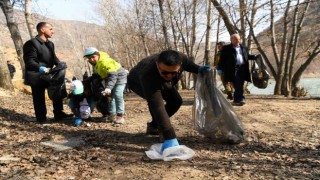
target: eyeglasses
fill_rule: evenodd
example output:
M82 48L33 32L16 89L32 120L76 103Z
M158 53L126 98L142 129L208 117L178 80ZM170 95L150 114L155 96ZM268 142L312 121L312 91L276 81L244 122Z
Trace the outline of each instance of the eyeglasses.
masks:
M168 75L175 76L179 75L181 70L180 71L181 67L180 67L178 71L167 71L163 70L159 67L158 63L156 63L157 65L158 70L161 75L167 76Z
M158 71L163 75L167 75L172 74L170 75L175 76L179 74L179 71L170 72L166 71Z

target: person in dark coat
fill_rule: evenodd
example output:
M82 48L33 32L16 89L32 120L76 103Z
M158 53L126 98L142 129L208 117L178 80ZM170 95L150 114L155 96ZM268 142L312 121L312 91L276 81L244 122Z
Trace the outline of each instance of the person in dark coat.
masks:
M16 71L15 66L14 65L9 62L11 61L7 61L7 63L10 75L11 79L13 79L14 75L14 74Z
M249 55L247 48L243 46L240 42L240 34L232 34L231 37L231 44L224 46L221 52L220 57L220 61L218 65L218 74L224 73L224 80L227 82L232 82L234 86L234 99L233 104L236 105L241 106L245 104L244 90L244 85L245 81L251 82L249 67L249 60L253 60L257 57L254 55Z
M150 113L152 117L152 121L147 124L147 135L163 135L164 141L161 150L162 151L167 148L179 145L174 129L171 124L170 119L178 110L182 104L182 99L176 88L175 88L180 78L183 71L191 72L196 74L210 68L209 66L201 66L197 65L187 56L179 52L172 50L167 50L158 54L152 55L143 59L134 67L130 71L127 79L129 88L147 101Z
M41 79L40 76L49 72L49 70L58 65L60 61L56 56L53 42L49 41L49 38L51 38L54 32L51 24L47 22L39 22L36 27L38 34L36 37L29 40L23 45L23 57L25 65L25 84L31 86L33 101L34 109L37 122L44 124L49 122L46 116L47 112L45 101L45 89L49 88L49 83L46 81ZM72 117L72 114L66 114L63 110L63 103L62 99L60 100L53 100L53 111L55 120L61 120Z

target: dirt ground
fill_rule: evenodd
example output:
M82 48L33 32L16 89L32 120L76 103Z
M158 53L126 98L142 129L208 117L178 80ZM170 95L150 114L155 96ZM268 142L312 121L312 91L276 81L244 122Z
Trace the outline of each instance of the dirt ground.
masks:
M184 161L177 160L168 162L151 160L145 154L152 144L158 143L158 137L145 136L146 123L151 119L145 101L133 94L125 95L126 105L126 124L116 127L109 123L101 122L99 113L93 113L94 120L90 122L90 127L83 125L75 128L72 121L42 125L30 120L33 115L32 96L21 92L12 93L0 89L0 157L10 157L19 159L7 161L0 160L0 179L320 179L320 99L302 98L298 99L275 96L267 96L247 95L247 104L241 107L234 107L236 112L242 121L246 132L246 141L238 145L215 144L212 140L205 138L193 129L192 115L193 91L182 91L181 93L185 101L182 107L172 119L180 143L187 146L195 151L195 156L191 159ZM81 137L84 141L83 145L73 149L62 151L56 151L39 143L44 141L65 139L71 137ZM48 116L52 117L52 104L48 102ZM66 111L70 112L69 108L65 107Z

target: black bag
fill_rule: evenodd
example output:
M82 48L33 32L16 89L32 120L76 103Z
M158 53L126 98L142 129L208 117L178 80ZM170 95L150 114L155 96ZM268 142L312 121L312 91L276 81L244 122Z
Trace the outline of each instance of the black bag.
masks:
M105 90L105 84L103 79L98 75L94 73L93 75L87 78L83 81L85 91L86 91L88 96L92 96L93 98L96 102L96 109L104 115L110 115L109 112L109 104L112 100L112 97L110 96L103 96L101 92Z
M265 89L268 85L268 81L270 78L270 76L266 69L266 67L262 58L261 55L257 55L257 59L252 63L251 71L252 81L254 86L261 89Z
M48 91L48 95L50 99L54 101L57 100L61 100L66 97L67 97L66 85L65 84L66 65L64 62L60 62L59 64L52 69L50 70L48 74L42 74L40 77L40 79L49 83Z

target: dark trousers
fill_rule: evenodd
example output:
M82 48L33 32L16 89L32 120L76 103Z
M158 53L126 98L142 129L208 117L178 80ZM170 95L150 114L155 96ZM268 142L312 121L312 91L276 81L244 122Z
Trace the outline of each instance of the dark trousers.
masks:
M160 93L162 93L162 96L165 101L165 109L169 117L173 116L179 109L181 106L183 102L183 101L180 95L176 89L174 88L173 88L169 90L164 90ZM151 126L154 127L158 127L159 125L159 123L163 123L162 126L163 128L170 126L170 124L166 124L171 122L156 122L155 119L154 114L150 108L149 106L149 110L150 112L152 117Z
M31 86L33 101L34 108L35 114L37 121L44 121L46 118L47 111L45 101L45 89L48 87L44 86ZM63 104L62 100L57 100L59 101L53 101L53 112L55 115L61 113L63 109Z
M235 72L234 91L234 102L239 102L243 100L244 100L244 85L245 79L244 81L245 75L244 71L244 67L243 65L241 66L236 66L235 71Z

